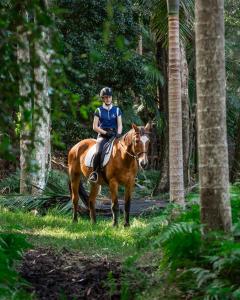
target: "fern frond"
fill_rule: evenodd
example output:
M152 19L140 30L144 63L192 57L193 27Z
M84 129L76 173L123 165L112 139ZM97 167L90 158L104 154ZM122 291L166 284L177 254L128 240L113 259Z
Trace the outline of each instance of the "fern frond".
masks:
M194 273L196 275L196 279L198 288L200 288L202 285L207 283L208 281L216 278L216 274L209 271L209 270L201 268L191 268L190 271Z

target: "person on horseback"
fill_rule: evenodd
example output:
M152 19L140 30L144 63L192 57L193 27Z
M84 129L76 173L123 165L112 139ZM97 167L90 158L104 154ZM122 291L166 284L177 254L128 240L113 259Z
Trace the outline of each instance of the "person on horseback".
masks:
M98 182L98 175L100 168L101 160L101 156L102 150L104 146L110 139L115 138L120 138L122 131L122 113L119 107L112 105L112 89L108 87L104 87L100 92L100 96L103 102L103 105L97 108L94 114L93 126L93 130L98 133L95 156L93 162L93 171L89 177L89 181L94 182Z

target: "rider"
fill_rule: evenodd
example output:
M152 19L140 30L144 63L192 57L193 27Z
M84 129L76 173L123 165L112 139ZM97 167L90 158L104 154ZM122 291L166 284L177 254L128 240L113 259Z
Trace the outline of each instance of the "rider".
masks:
M108 87L104 87L100 92L100 96L103 102L103 105L97 108L94 114L93 126L93 130L98 133L95 156L93 162L93 172L90 174L89 179L92 182L98 182L98 174L100 167L101 154L103 147L110 139L114 137L119 138L122 132L122 116L121 118L122 113L119 107L112 105L112 89Z

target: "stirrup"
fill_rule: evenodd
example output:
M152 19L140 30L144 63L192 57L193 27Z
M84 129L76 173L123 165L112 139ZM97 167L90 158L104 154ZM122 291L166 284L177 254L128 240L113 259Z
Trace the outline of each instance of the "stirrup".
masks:
M98 173L95 171L91 173L88 179L89 179L90 182L96 183L98 180ZM94 178L96 175L96 179Z

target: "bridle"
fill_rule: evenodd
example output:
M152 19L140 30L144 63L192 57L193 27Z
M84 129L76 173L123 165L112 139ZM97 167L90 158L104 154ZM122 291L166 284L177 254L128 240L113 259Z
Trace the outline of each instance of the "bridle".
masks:
M139 152L135 154L135 155L126 150L125 146L121 143L121 139L119 142L121 146L122 146L124 150L127 154L135 159L137 160L135 161L138 161L140 157L140 155L144 154L148 154L147 153L146 151ZM125 140L125 136L127 135L127 132L123 137Z

